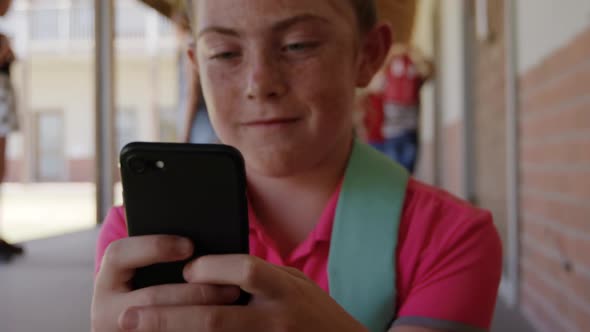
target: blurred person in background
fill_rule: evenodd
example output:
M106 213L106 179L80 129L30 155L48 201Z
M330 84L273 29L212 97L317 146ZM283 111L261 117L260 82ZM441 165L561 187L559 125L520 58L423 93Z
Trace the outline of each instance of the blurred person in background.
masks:
M207 108L200 84L200 79L195 67L190 64L189 57L189 53L194 53L195 44L191 32L187 11L179 11L174 16L173 20L176 24L178 37L180 44L181 51L179 55L179 71L178 75L179 79L179 121L178 126L180 133L180 138L182 142L191 143L199 143L206 144L217 143L218 139L211 125Z
M184 135L184 142L191 143L209 144L220 143L211 124L207 107L200 82L199 76L195 69L192 68L187 71L188 77L188 94L186 103ZM189 52L194 52L194 44L190 43L188 47Z
M419 134L420 92L423 84L431 78L433 71L433 65L418 49L409 45L398 44L393 46L384 67L383 104L383 124L382 128L383 144L377 148L406 168L410 173L414 172L419 149Z
M385 84L383 71L379 71L375 76L367 88L362 90L358 96L358 113L360 113L360 118L357 122L357 136L370 145L381 152L384 152L384 144L385 140L383 134L384 116L384 112L383 108L384 104L383 94L384 84Z
M18 125L16 111L16 97L10 79L10 65L15 61L15 56L10 44L8 37L0 32L0 184L4 178L6 171L6 150L7 136L12 132L18 129ZM0 260L8 260L15 256L23 253L23 248L7 242L0 238ZM0 0L0 16L4 16L7 12L11 4L12 0Z

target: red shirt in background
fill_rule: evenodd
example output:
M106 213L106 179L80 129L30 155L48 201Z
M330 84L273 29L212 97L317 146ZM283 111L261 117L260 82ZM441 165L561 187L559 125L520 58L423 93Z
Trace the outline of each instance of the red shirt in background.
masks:
M365 106L363 122L367 132L367 137L368 143L384 143L384 137L382 129L384 124L384 113L383 94L368 94L364 102L364 108Z
M418 105L420 100L420 89L425 80L418 71L416 66L409 56L405 54L401 54L392 58L387 65L386 72L385 95L383 100L387 103L392 103L403 106L411 106Z

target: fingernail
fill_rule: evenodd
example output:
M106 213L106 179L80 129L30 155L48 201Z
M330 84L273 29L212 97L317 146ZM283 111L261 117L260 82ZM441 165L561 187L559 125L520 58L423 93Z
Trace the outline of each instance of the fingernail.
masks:
M190 282L191 276L191 271L193 264L193 262L191 262L186 264L183 270L183 276L185 280L185 281Z
M128 310L124 315L122 321L121 327L126 331L132 331L136 330L139 324L139 314L137 310Z

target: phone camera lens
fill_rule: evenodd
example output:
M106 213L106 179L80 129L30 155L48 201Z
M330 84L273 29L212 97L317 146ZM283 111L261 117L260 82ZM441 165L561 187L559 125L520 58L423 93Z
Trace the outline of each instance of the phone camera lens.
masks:
M144 174L147 168L147 164L146 161L140 158L135 157L131 157L129 161L129 167L131 171L137 174Z

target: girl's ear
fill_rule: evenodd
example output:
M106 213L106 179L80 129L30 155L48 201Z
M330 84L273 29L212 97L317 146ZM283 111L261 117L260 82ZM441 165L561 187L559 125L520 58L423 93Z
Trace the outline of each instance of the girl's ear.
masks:
M391 26L387 23L380 23L365 35L359 59L357 81L357 87L364 88L369 84L374 76L382 67L392 44L392 33Z

